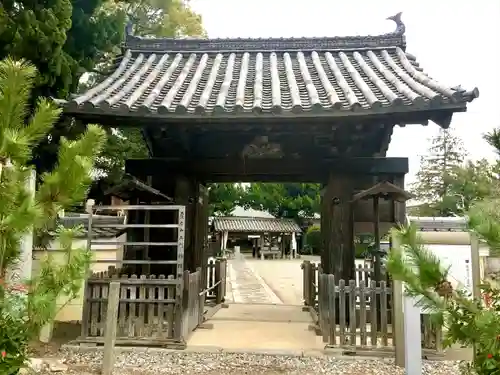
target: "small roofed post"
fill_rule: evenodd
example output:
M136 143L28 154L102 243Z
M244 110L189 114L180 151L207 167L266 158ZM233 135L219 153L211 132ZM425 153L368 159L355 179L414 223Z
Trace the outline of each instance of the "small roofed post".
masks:
M390 201L394 212L396 202L405 202L413 196L400 187L399 187L387 181L383 181L378 183L370 188L360 192L353 196L352 203L353 205L362 200L373 199L373 214L372 218L373 224L373 232L375 244L373 259L372 264L373 269L372 280L377 282L378 285L382 281L382 269L380 241L381 236L380 229L380 208L379 204L381 198ZM376 300L371 303L375 303L377 314L377 326L380 330L382 321L381 310L382 312L380 295L377 295ZM394 215L393 219L396 223L397 219ZM388 277L385 273L385 279Z
M390 200L393 206L396 202L405 202L413 196L410 193L399 187L387 181L382 181L373 186L354 195L352 201L355 205L356 201L372 199L373 201L373 214L372 218L373 222L373 232L375 245L373 270L373 280L378 282L382 281L381 262L381 255L380 240L381 236L380 229L380 214L379 205L380 199Z

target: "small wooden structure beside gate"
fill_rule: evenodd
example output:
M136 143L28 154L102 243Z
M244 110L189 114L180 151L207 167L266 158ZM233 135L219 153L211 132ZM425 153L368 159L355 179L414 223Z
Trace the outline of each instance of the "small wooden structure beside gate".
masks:
M304 308L310 311L317 326L317 333L323 337L323 341L328 347L341 348L351 352L359 353L365 351L393 351L395 343L392 328L393 315L392 302L392 289L389 280L377 282L371 279L374 269L357 267L356 272L366 274L350 281L340 280L337 284L334 275L323 273L320 264L304 261L302 265L303 272ZM441 329L433 324L426 314L422 319L422 341L423 349L429 354L442 354L441 337ZM347 317L346 311L350 312Z
M142 229L149 233L154 227L165 231L175 230L176 240L160 240L152 241L148 236L138 237L136 232L127 233L127 241L117 244L124 247L124 260L108 260L113 263L122 263L122 268L109 267L108 271L90 275L86 282L84 293L81 336L76 342L102 344L104 340L109 286L112 281L120 281L120 294L118 311L116 345L141 345L183 348L190 333L204 321L205 302L212 300L217 304L223 303L225 292L226 262L224 259L210 260L206 272L199 268L194 272L184 270L183 245L184 221L184 207L172 205L124 205L120 206L100 206L93 210L149 211L175 211L175 222L166 224L134 223L120 224L123 229ZM127 247L136 247L143 248L147 246L164 251L163 259L130 259L135 252L128 251ZM140 274L135 272L142 270L144 265L148 266L164 267L165 274ZM88 243L89 248L95 243L95 239L89 236ZM92 212L89 216L89 228L92 228ZM127 219L134 217L130 214Z

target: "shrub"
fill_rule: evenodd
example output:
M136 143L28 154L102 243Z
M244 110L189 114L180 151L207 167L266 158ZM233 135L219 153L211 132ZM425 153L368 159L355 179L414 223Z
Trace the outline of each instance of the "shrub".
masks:
M398 238L401 245L399 249L392 249L388 257L387 268L394 279L404 281L407 287L405 292L411 296L416 297L420 306L432 312L433 318L437 323L443 326L445 334L443 346L448 347L454 344L458 344L475 347L475 356L472 363L463 363L462 369L464 374L489 375L500 375L500 290L488 284L482 285L483 299L473 299L471 295L461 288L453 288L448 276L448 269L444 268L437 257L425 248L417 234L417 227L411 226L395 229L393 235Z
M319 225L312 225L307 229L305 239L306 247L311 250L310 251L311 254L318 255L321 253L322 241L321 234L321 230Z

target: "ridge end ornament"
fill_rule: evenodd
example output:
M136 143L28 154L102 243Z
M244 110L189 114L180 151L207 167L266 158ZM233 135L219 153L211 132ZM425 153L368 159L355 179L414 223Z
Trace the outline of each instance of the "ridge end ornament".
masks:
M402 16L402 12L399 12L394 15L389 17L388 16L386 20L390 20L396 23L396 28L394 32L393 32L389 34L402 35L405 33L406 29L406 27L404 23L401 18Z

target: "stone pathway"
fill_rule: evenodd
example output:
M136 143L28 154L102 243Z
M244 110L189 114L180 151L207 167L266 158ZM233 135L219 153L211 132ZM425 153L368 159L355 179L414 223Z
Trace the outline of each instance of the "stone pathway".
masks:
M279 298L269 287L265 282L242 257L238 257L228 261L228 276L227 280L228 284L228 292L226 298L226 302L258 304L281 304L283 303Z

